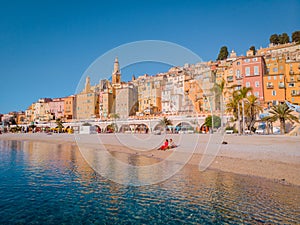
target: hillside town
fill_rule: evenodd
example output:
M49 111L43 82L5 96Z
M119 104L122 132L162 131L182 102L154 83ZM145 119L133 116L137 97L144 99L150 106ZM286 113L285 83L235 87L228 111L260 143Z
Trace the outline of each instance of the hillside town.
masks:
M225 59L191 64L179 65L171 68L166 72L159 73L153 76L146 74L137 77L133 76L131 80L127 82L122 81L119 59L115 58L111 80L100 80L97 85L91 86L90 77L86 77L84 88L78 93L67 97L49 98L41 98L32 104L24 111L7 113L0 116L2 126L17 124L19 125L26 124L30 125L54 122L59 119L63 122L72 122L122 120L135 119L160 118L174 116L207 116L213 112L218 115L222 113L229 117L238 117L240 113L231 107L233 103L233 93L246 87L246 97L252 95L255 102L261 107L256 116L268 111L271 107L287 101L295 105L300 105L300 44L294 42L282 44L271 44L267 47L256 50L252 48L247 51L245 55L238 56L233 49Z

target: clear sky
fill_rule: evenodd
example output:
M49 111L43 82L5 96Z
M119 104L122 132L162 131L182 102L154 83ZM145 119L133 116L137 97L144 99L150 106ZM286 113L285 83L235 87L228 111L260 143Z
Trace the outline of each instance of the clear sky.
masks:
M6 1L0 0L0 85L1 89L0 102L0 113L24 110L32 103L43 97L62 97L73 94L83 73L94 60L111 49L130 42L144 40L160 40L174 42L191 50L200 56L205 61L216 59L221 46L226 45L229 50L234 49L239 55L244 54L251 45L258 47L268 45L270 34L287 32L291 38L291 33L300 29L300 1L293 0L239 1L192 1L187 0L181 1L172 0L168 1L116 1L39 1ZM155 67L139 66L122 70L122 78L127 81L133 73L137 75L147 73L152 74L168 69L161 65ZM119 60L122 67L122 59Z

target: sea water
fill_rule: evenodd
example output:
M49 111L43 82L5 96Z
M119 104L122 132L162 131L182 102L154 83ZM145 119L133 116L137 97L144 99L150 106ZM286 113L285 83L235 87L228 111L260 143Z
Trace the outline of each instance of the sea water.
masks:
M278 183L265 179L210 170L199 172L197 166L186 166L174 176L163 182L153 185L136 187L117 184L97 174L84 160L76 145L20 141L0 141L0 224L300 224L300 187ZM130 160L135 161L137 156L129 155Z

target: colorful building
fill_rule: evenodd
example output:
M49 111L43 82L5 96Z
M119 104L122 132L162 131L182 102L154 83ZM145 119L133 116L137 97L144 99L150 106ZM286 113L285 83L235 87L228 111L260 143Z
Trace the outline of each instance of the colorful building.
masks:
M137 87L132 84L134 83L123 83L120 88L116 88L116 92L115 105L116 111L114 112L118 115L121 120L126 120L130 116L131 116L135 115L138 109L138 98Z
M242 71L241 75L243 78L243 86L246 87L252 87L252 91L248 94L252 94L257 97L258 100L263 103L264 101L264 94L263 79L265 72L265 64L264 60L262 56L248 56L246 57L242 57L241 59Z
M34 121L39 122L47 122L53 119L53 116L50 111L49 102L53 101L52 100L51 98L40 98L34 105Z
M264 93L265 103L267 107L269 107L273 105L277 105L278 103L283 102L286 98L286 94L285 73L285 58L281 56L277 57L266 56L265 59L266 68L266 72L263 79L264 79Z
M64 102L65 104L64 98L53 98L51 102L49 102L49 108L50 112L53 116L53 119L62 119L64 116Z
M286 89L286 100L294 104L296 104L300 105L300 60L296 61L292 60L287 60L285 66Z
M95 87L91 87L90 83L90 79L91 78L87 77L86 78L85 86L82 92L76 95L76 104L77 102L76 111L76 119L80 120L84 119L88 119L99 118L99 92L95 91Z
M76 96L74 95L73 95L63 98L64 102L64 114L63 116L66 121L71 121L69 120L75 119L76 113Z

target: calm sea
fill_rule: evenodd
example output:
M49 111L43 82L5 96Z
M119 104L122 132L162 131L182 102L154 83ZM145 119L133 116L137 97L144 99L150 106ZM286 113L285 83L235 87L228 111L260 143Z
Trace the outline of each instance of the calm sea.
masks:
M137 187L121 185L108 180L95 173L84 160L76 146L36 142L0 141L0 224L300 224L300 186L286 185L263 179L208 170L200 173L195 166L187 166L167 181L154 185Z

